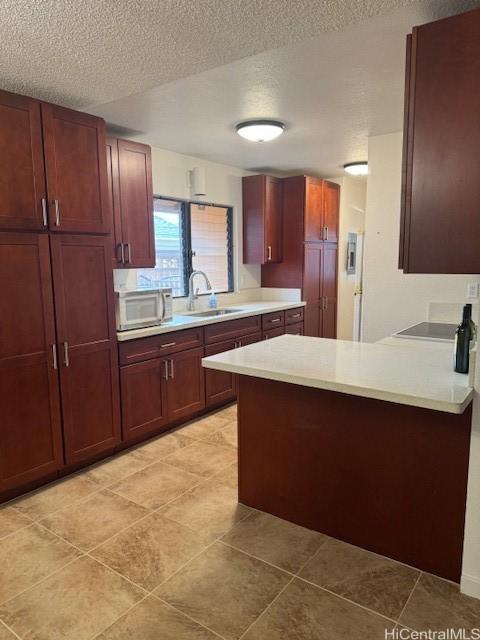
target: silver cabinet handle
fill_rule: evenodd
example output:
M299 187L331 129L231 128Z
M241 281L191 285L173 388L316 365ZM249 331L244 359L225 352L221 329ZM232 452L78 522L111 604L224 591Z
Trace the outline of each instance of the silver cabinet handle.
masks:
M55 370L57 370L58 366L57 357L57 353L56 344L52 344L52 350L53 368Z
M165 360L164 363L164 379L167 380L168 380L169 376L168 375L168 360Z
M125 254L124 247L123 243L118 243L117 246L116 258L118 263L124 264L125 262Z
M291 318L297 318L301 316L301 314L299 313L294 314L290 315Z
M174 363L173 359L170 359L170 378L173 379L174 379L175 376Z
M55 213L55 224L57 227L60 226L60 214L59 203L58 199L54 199L53 202L54 209Z
M267 261L271 261L272 259L272 248L273 247L269 246L267 248Z
M325 296L325 305L324 309L327 310L328 308L328 297Z
M131 262L131 252L130 243L126 243L125 246L125 254L124 252L125 258L125 263L128 264Z
M270 320L270 323L276 323L281 321L281 318L278 318Z
M166 343L160 345L160 348L163 348L172 347L176 345L176 344L175 340L174 342Z
M64 342L63 344L64 350L64 363L66 367L70 367L69 348L68 342Z
M46 228L48 226L47 207L47 202L46 198L42 198L41 200L42 210L42 218L43 224Z

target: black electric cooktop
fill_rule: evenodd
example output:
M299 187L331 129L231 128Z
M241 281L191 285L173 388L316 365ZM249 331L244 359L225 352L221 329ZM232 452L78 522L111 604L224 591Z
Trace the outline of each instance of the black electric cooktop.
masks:
M449 340L453 341L455 338L455 332L458 325L454 324L437 322L422 322L397 333L398 336L421 338L443 340Z

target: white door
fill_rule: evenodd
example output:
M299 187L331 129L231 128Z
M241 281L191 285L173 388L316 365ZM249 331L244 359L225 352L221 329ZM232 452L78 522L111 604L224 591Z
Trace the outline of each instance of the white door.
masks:
M357 233L356 258L355 289L354 288L353 328L352 337L353 341L361 341L361 328L363 285L363 264L364 234L360 232Z

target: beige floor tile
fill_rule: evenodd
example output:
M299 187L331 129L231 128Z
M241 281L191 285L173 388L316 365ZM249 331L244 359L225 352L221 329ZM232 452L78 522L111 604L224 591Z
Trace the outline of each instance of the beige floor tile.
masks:
M226 446L231 446L237 449L238 443L238 430L236 422L230 422L225 426L216 431L213 432L202 438L203 441Z
M108 485L119 481L127 476L139 471L149 465L152 461L149 457L140 451L135 450L130 452L121 454L105 460L87 469L81 472L101 485Z
M238 494L238 464L236 460L233 464L226 467L212 477L209 481L215 481L219 483L224 484L236 489Z
M20 636L29 640L88 640L105 629L144 596L144 592L91 558L84 556L48 578L38 585L32 588L0 607L0 617Z
M255 512L238 524L222 538L224 542L273 564L292 573L298 572L313 556L319 547L323 536L318 533L270 515L265 513Z
M161 602L155 596L150 596L136 606L94 640L218 640L218 636L205 629L182 614Z
M181 433L193 439L202 439L221 428L225 426L231 421L231 417L221 414L224 412L216 412L194 421L181 428Z
M202 477L162 462L158 462L110 487L110 489L139 504L151 509L157 509L202 481Z
M86 497L95 491L100 489L101 485L96 481L84 474L77 474L51 484L19 498L12 505L21 512L34 520L42 518L49 514L77 501Z
M153 589L209 544L210 538L166 518L157 512L122 532L96 549L92 551L92 555L137 584L148 590Z
M416 570L356 547L328 537L323 537L319 551L300 573L301 577L395 620L399 616L414 586L419 574Z
M237 457L237 452L231 447L210 444L203 442L195 442L195 443L165 458L164 462L193 473L206 477L212 476L223 468L233 463Z
M401 617L400 621L408 627L420 631L439 631L449 628L463 628L470 632L472 628L480 628L480 600L461 594L457 585L428 574L423 573Z
M158 461L180 449L193 443L195 441L182 433L182 429L174 432L163 435L156 438L137 448L136 451L147 457L152 462Z
M229 406L224 409L220 410L218 413L221 417L225 417L229 419L230 420L237 420L238 407L236 403L234 404Z
M238 502L237 488L229 483L215 476L199 486L184 494L169 504L162 510L162 514L193 529L203 532L214 538L229 530L233 525L247 516L252 511Z
M0 640L17 640L15 635L8 630L2 622L0 622Z
M267 611L255 623L243 638L247 640L384 640L386 630L392 631L395 625L376 615L318 588L295 579L281 594Z
M205 625L228 640L237 639L273 600L290 579L289 575L271 566L220 543L215 543L158 588L156 594L200 623Z
M80 555L80 552L36 524L18 531L3 539L0 545L0 603L27 589Z
M13 508L11 507L0 507L0 538L1 538L14 532L29 525L32 521L28 518Z
M81 549L87 551L100 544L114 535L120 530L132 524L149 513L149 510L119 495L106 490L102 490L86 500L82 501L53 514L40 521L44 526Z

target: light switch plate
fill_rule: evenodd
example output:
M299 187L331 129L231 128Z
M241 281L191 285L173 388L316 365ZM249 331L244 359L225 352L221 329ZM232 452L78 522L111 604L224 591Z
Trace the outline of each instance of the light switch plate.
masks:
M479 295L479 284L477 283L469 283L467 286L467 298L470 299L478 299Z

